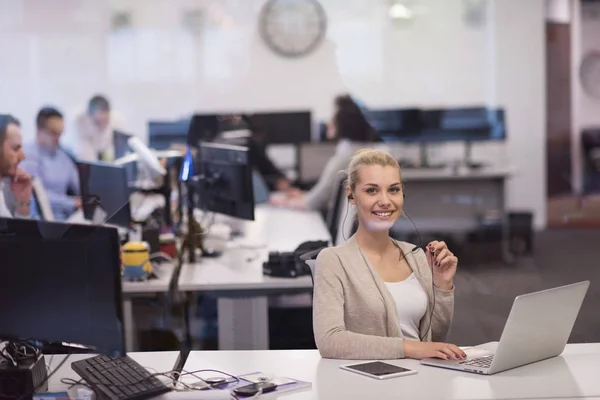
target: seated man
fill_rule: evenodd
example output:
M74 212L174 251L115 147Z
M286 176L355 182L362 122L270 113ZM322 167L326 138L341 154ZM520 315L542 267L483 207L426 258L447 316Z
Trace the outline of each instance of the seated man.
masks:
M119 158L125 155L129 149L127 145L127 140L130 136L122 131L122 123L111 107L110 103L104 96L96 95L89 100L86 111L76 116L73 126L70 127L70 131L67 138L77 160L82 161L104 161L109 162Z
M19 165L25 158L22 146L22 135L19 121L10 115L0 115L0 217L5 218L15 217L22 218L28 218L30 215L30 201L32 190L32 183L29 176Z
M47 107L40 110L36 120L37 128L36 141L25 146L25 153L27 157L21 166L34 178L38 178L45 188L55 220L64 221L81 206L81 199L77 196L80 190L78 170L73 160L59 145L60 139L64 129L64 123L62 114L54 108Z

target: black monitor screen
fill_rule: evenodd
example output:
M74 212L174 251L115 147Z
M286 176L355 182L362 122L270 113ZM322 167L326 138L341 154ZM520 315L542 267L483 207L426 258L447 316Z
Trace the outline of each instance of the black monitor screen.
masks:
M421 110L417 109L390 109L388 110L368 110L364 112L366 118L370 124L384 141L392 141L415 140L422 130Z
M150 121L148 124L149 138L149 147L158 150L168 150L173 144L188 145L188 131L190 127L190 119L182 119L184 120L172 121Z
M129 200L131 191L128 184L128 179L126 169L122 167L98 163L77 162L77 165L79 173L83 210L85 218L96 223L107 223L126 228L129 228L131 221L131 213Z
M472 107L470 108L455 108L449 109L427 110L423 111L423 131L420 139L426 141L469 141L502 140L506 138L506 130L504 118L504 111L501 109L490 109L482 107Z
M223 214L242 219L254 220L254 198L252 172L252 167L250 163L250 154L246 147L215 143L201 143L196 163L198 170L194 172L199 178L198 200L196 206L211 212Z
M258 140L270 144L282 144L305 143L311 142L312 136L312 123L310 111L302 111L300 112L284 112L258 113L252 114L247 117L249 130L250 129Z
M0 252L2 259L2 278L0 282L0 339L27 339L55 343L65 342L95 348L98 352L120 356L124 354L124 343L118 234L115 228L13 219L0 219Z

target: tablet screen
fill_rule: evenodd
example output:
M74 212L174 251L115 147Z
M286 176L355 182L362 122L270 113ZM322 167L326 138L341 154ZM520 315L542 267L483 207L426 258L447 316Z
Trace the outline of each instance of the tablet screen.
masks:
M411 371L412 370L398 366L378 361L374 362L371 362L347 366L346 368L366 373L377 376L382 376L399 373Z

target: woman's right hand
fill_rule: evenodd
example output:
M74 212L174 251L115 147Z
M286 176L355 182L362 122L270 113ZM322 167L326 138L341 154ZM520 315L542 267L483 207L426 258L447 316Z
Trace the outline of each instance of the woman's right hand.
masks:
M466 358L466 354L460 348L453 344L437 342L424 342L404 340L404 354L406 358L420 359L431 358L449 359L451 360L455 359L460 360Z

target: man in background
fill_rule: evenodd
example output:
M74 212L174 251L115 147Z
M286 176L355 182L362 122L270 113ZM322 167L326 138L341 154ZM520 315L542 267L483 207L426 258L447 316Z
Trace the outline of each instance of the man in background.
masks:
M46 107L39 111L36 118L37 134L34 142L29 144L24 148L28 158L23 162L22 168L31 176L40 180L45 189L55 220L64 221L81 207L81 200L78 196L80 191L78 170L73 160L60 145L60 139L64 130L64 123L63 116L56 108Z
M76 118L73 129L72 136L73 146L76 158L83 161L112 161L124 155L128 151L127 143L128 135L120 131L110 104L106 97L99 95L95 95L89 100L87 110Z
M0 217L12 217L29 218L30 214L30 201L32 193L32 184L30 176L17 165L26 158L22 146L22 135L19 121L10 115L0 115ZM9 198L13 204L12 209L7 205Z

